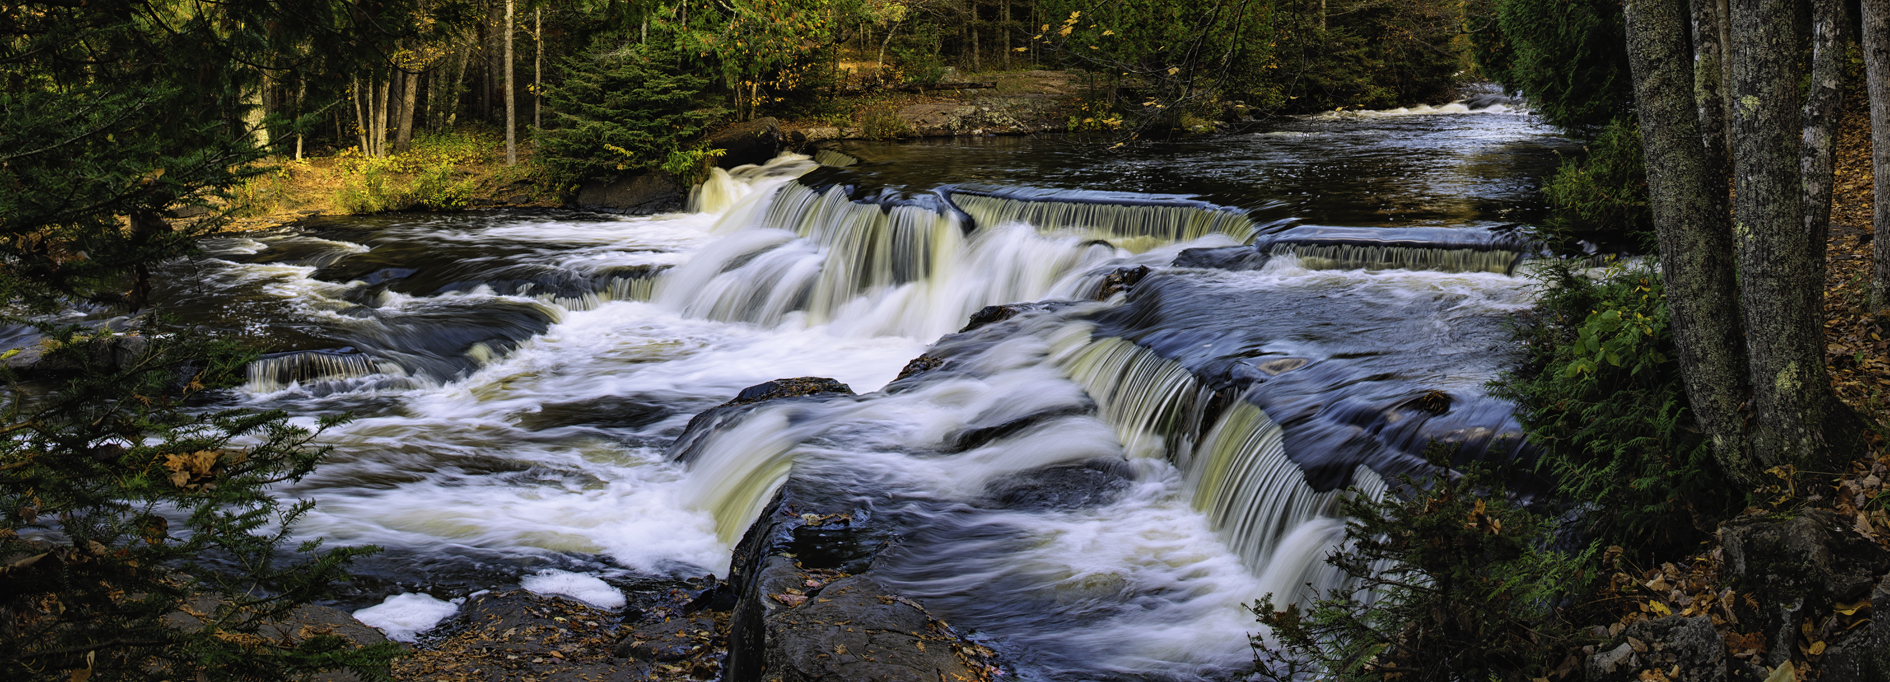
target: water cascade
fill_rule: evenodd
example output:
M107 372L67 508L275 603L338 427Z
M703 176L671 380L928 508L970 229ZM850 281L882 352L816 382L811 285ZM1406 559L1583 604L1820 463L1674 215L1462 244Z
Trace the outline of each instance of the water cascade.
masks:
M1106 241L1133 252L1142 252L1159 245L1196 240L1212 234L1224 234L1243 244L1253 238L1256 227L1244 212L1188 198L1091 191L1051 191L1011 188L953 187L945 191L951 203L983 227L1018 222L1029 224L1048 234L1069 234Z
M1525 458L1508 406L1481 393L1503 361L1502 317L1528 306L1527 284L1509 273L1539 249L1503 224L1525 218L1537 195L1526 175L1555 164L1553 132L1496 105L1296 119L1271 135L1230 135L1097 155L1047 139L844 147L709 174L683 213L636 217L554 212L318 218L284 231L218 239L163 280L204 284L168 293L193 322L265 336L286 352L258 359L240 401L292 412L302 424L345 411L358 417L323 434L336 456L283 494L319 501L300 533L391 548L365 564L374 584L422 585L444 599L557 569L618 580L728 572L730 547L785 481L830 495L900 540L875 569L888 584L1002 650L1023 680L1234 680L1250 662L1248 602L1270 591L1289 601L1341 582L1320 560L1343 535L1336 509L1349 484L1373 496L1432 439L1464 444L1466 457ZM743 405L688 424L750 385L800 376L831 377L858 392ZM1089 301L1110 274L1141 265L1151 271L1124 293ZM973 312L1007 303L1015 316L960 333ZM1363 198L1408 196L1418 209L1382 213Z

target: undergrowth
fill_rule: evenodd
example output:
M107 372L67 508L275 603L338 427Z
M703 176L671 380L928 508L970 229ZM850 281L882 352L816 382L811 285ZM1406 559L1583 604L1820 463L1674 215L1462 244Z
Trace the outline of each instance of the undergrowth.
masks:
M1723 481L1706 442L1694 426L1678 371L1661 280L1651 265L1616 262L1592 276L1565 263L1549 265L1538 275L1539 306L1515 326L1514 334L1522 343L1523 360L1490 386L1492 394L1516 403L1516 415L1542 452L1541 465L1557 484L1558 501L1571 508L1579 530L1625 545L1655 552L1690 546L1710 533L1710 521L1737 510L1744 499Z
M1570 251L1577 240L1598 242L1607 247L1649 252L1654 250L1653 224L1647 191L1647 182L1640 131L1631 118L1617 118L1608 124L1586 147L1587 155L1581 158L1566 159L1544 186L1543 193L1553 211L1540 229L1562 250Z

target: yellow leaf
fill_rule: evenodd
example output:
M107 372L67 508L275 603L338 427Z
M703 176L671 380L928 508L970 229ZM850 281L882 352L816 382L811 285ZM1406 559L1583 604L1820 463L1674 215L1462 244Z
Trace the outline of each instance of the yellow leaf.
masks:
M1672 613L1671 609L1663 603L1659 602L1650 602L1648 605L1650 611L1658 614L1663 617L1673 614Z
M1794 667L1791 661L1788 660L1780 665L1777 669L1773 670L1764 682L1795 682L1796 677Z
M1100 35L1105 36L1111 36L1115 33L1111 30L1106 30Z
M1180 69L1177 67L1172 67L1167 70L1169 75L1177 75Z
M1066 25L1059 30L1058 33L1059 36L1068 36L1072 30L1071 26Z
M1821 655L1825 651L1827 644L1821 640L1812 644L1809 649L1809 654L1813 656Z
M1867 598L1852 604L1844 604L1840 603L1835 609L1837 613L1848 616L1854 615L1859 610L1871 607L1871 601Z

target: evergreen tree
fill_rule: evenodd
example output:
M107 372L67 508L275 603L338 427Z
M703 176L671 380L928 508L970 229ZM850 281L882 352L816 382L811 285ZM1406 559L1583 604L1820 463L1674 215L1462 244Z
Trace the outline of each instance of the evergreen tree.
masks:
M589 177L659 169L686 178L700 171L713 152L703 149L702 139L709 127L725 119L727 112L705 93L713 81L687 60L668 31L658 30L642 43L636 35L601 35L590 49L564 63L562 84L549 88L546 97L552 111L552 126L538 135L545 161L564 184L574 184Z

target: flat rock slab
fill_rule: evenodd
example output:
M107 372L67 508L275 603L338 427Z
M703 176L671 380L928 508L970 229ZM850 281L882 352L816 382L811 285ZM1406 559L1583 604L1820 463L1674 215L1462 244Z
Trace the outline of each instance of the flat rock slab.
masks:
M914 602L895 595L887 586L868 576L852 576L838 580L805 600L793 600L801 605L778 610L765 620L768 644L762 678L771 682L862 682L870 680L980 680L986 677L967 663L958 650L958 639L939 621Z

